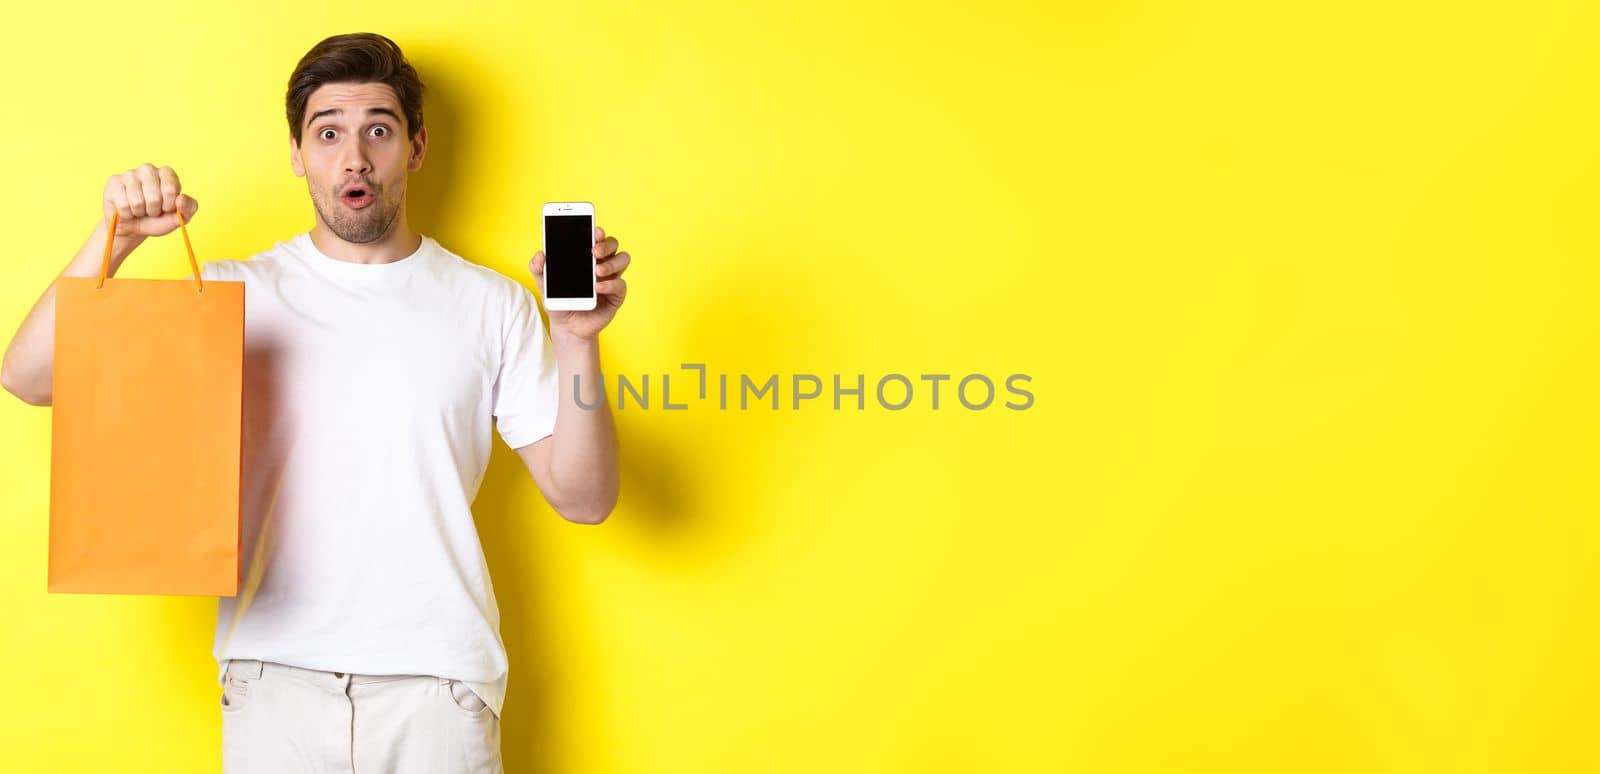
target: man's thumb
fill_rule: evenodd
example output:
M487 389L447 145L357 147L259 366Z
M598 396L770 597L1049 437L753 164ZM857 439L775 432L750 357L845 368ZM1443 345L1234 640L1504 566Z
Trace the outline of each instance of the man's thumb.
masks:
M143 221L142 232L146 234L157 235L164 235L177 230L181 226L178 213L166 213L159 217ZM191 222L198 209L198 202L190 196L180 194L176 204L178 211L182 213L182 225Z

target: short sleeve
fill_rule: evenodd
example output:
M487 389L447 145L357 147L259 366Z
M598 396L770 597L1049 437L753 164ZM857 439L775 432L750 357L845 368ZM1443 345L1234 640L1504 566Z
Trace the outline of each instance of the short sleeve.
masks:
M553 433L559 400L559 374L553 346L548 338L532 294L518 283L509 308L504 316L501 360L493 392L492 410L498 431L508 446L514 449L529 445Z

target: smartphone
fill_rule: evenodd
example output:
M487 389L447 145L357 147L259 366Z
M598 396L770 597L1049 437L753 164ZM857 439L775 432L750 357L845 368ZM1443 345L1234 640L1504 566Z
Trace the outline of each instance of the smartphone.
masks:
M594 207L590 202L554 202L543 205L544 297L546 310L582 311L596 309L596 263L592 252L595 244Z

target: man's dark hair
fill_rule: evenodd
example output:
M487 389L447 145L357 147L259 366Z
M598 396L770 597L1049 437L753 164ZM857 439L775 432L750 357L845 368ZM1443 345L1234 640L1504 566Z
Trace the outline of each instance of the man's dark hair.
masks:
M407 127L408 139L414 139L423 125L422 102L424 87L416 71L406 59L398 45L388 38L374 33L355 33L329 37L318 43L302 57L290 77L286 100L287 119L295 142L300 143L307 104L312 93L323 84L345 82L367 83L376 82L390 86L399 100Z

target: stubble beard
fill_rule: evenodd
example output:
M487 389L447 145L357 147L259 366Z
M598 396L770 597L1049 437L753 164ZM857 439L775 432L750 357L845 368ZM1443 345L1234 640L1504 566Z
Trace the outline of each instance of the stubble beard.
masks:
M334 234L344 241L355 244L366 244L378 240L389 232L400 210L400 203L389 201L382 185L373 184L369 193L373 198L373 203L367 207L359 210L352 210L344 206L339 196L332 193L323 194L312 188L313 204L322 220Z

